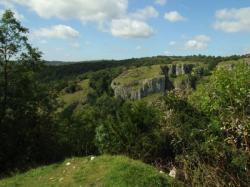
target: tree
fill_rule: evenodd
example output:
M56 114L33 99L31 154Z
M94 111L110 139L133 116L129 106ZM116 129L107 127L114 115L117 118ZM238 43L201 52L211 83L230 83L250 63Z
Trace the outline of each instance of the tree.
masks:
M2 95L1 100L2 111L1 112L1 118L2 120L6 112L8 98L9 78L8 74L9 75L11 60L16 57L17 54L21 52L22 48L27 46L27 37L24 35L27 33L27 29L21 26L21 24L15 19L14 15L11 11L7 10L3 15L3 16L0 22L1 26L0 27L0 61L1 75L3 72L3 82L1 86Z
M2 171L13 168L26 166L27 164L48 161L56 157L55 151L57 150L57 146L55 146L55 127L53 124L54 113L56 105L56 94L51 88L44 84L41 84L38 78L38 74L43 66L41 59L41 52L31 46L28 42L28 36L27 38L28 29L22 26L20 22L15 19L13 12L7 10L0 21L0 163Z

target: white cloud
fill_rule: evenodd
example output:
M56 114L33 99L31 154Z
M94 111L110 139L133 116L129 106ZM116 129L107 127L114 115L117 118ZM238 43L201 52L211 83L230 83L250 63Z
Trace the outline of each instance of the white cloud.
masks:
M64 25L56 25L49 28L41 28L33 32L33 35L37 37L48 38L53 38L66 39L75 38L79 36L79 32L72 28L72 27Z
M46 40L40 40L39 43L42 44L47 44L49 42Z
M196 36L193 38L185 42L185 49L198 49L196 50L204 49L208 47L208 43L211 41L210 37L209 37L205 35L200 35Z
M167 0L155 0L155 3L159 5L164 6L167 2Z
M153 33L153 29L147 24L146 20L150 18L158 17L159 13L154 7L150 6L145 7L144 9L140 9L134 12L128 12L128 0L8 0L10 1L5 0L3 1L9 2L13 2L23 6L27 7L39 15L40 17L50 19L48 18L71 19L75 19L79 20L83 23L93 22L98 24L99 29L104 32L111 32L112 35L127 38L131 37L135 38L140 37L150 37ZM45 31L45 35L43 32L38 32L38 35L47 36L51 36L56 37L65 38L63 34L58 35L54 35L51 29L55 30L55 28L50 28L41 31Z
M159 13L158 12L155 8L151 6L147 6L147 7L138 10L132 13L125 15L121 18L112 20L110 26L110 31L113 36L127 38L146 38L151 36L154 32L153 28L147 24L146 19L158 17Z
M71 47L76 48L80 48L81 46L78 42L74 42L70 44Z
M10 0L22 5L26 6L37 13L41 17L46 18L50 18L54 17L62 19L78 19L84 22L95 22L102 23L102 22L116 18L118 18L126 13L128 5L128 0Z
M6 8L13 8L12 0L1 0L0 3L0 5L4 6Z
M250 14L250 7L245 7L247 8L233 9L226 9L218 10L216 13L216 20L213 26L214 26L215 29L220 30L231 33L243 31L250 32L250 18L249 20Z
M169 21L172 22L185 21L186 19L186 18L182 16L179 12L175 11L173 11L165 13L164 18Z
M119 37L128 38L146 38L151 36L154 32L153 28L150 27L147 23L143 21L135 20L128 18L124 18L122 19L118 19L112 20L111 25L111 31L112 35Z
M176 44L176 41L173 41L169 42L169 45L172 46Z
M157 10L153 7L152 6L148 6L143 9L140 9L130 15L132 18L136 19L145 20L149 18L154 18L159 16L159 14Z
M142 46L138 45L138 47L137 45L135 49L137 50L141 50L142 48Z

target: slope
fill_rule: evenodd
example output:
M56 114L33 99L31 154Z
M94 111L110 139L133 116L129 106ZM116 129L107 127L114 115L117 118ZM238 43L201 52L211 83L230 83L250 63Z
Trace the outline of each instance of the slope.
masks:
M91 186L116 186L123 187L136 186L149 187L153 186L155 187L159 186L159 187L174 186L178 185L164 174L159 173L156 169L139 161L135 161L126 157L122 156L100 156L92 160L90 157L78 158L74 158L66 160L64 162L31 170L26 173L17 175L12 177L0 180L0 186L19 186L23 187L30 186L36 187L45 186L82 186L86 187Z

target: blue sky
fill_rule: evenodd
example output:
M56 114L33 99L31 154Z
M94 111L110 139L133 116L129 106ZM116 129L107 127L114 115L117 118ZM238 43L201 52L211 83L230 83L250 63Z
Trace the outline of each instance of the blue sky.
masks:
M105 59L122 59L136 57L140 57L162 55L190 55L194 54L217 55L226 55L250 53L250 0L139 0L0 0L0 7L1 13L5 8L10 8L16 13L16 17L27 27L30 29L30 39L33 45L37 47L44 53L43 57L47 60L59 60L70 61Z

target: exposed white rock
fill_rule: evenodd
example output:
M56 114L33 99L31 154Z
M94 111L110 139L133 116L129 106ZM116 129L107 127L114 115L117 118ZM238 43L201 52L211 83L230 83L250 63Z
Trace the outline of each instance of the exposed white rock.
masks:
M159 74L152 78L147 78L149 79L131 81L131 84L121 84L115 80L111 83L111 86L114 91L115 97L120 97L124 99L137 100L147 96L151 94L158 93L162 93L167 90L169 90L175 88L175 85L168 79L166 79L166 77L174 75L174 76L183 75L191 73L192 70L194 66L193 64L175 64L171 65L164 65L160 67ZM177 88L183 86L181 85L186 85L183 87L191 87L188 85L192 84L188 80L184 80L180 82L180 85L177 84ZM163 70L165 67L166 71Z
M71 165L71 163L69 162L67 162L66 165L67 166Z
M145 79L140 86L136 89L130 86L125 86L121 85L117 86L113 84L111 86L113 89L116 97L120 97L124 99L128 99L135 100L140 99L150 94L156 93L163 92L165 88L165 78L163 75L159 75L158 77L150 79Z
M170 177L175 178L176 178L176 175L177 171L175 167L173 167L171 171L170 169L169 175Z
M90 160L92 161L96 158L94 156L91 156Z

